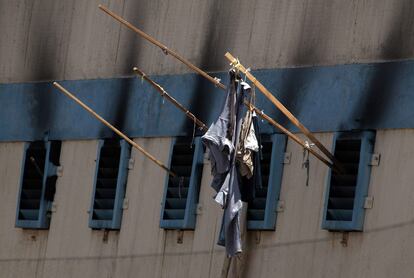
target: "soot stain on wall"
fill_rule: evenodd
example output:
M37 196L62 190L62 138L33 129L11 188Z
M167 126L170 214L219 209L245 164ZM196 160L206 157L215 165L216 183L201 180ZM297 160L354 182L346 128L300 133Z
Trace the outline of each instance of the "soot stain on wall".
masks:
M368 75L366 85L363 89L363 93L359 94L360 98L355 107L353 107L349 121L353 121L356 129L360 129L375 125L387 117L391 113L389 104L399 95L394 92L394 86L398 83L401 76L401 70L402 64L390 63L392 64L385 64L375 67ZM409 0L399 1L397 11L393 18L392 27L388 33L381 48L381 58L385 60L391 60L398 59L405 56L409 49L414 47L414 45L407 46L406 40L414 33L414 6L412 1Z

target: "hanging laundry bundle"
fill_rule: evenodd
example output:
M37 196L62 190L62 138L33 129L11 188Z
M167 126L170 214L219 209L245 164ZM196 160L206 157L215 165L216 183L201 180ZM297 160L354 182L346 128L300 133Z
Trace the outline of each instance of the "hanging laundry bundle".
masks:
M250 131L245 141L240 140L238 151L236 156L241 182L239 183L242 199L241 201L251 203L255 198L257 188L258 189L262 189L261 164L262 157L261 152L261 146L260 133L257 116L254 111L248 111L246 117L250 112L251 116ZM242 132L240 136L244 135Z
M239 143L237 147L236 159L237 159L239 166L239 171L241 176L245 176L250 179L253 175L254 166L253 165L253 152L258 152L259 148L254 129L252 122L252 111L248 110L243 120L241 130Z
M209 150L209 156L213 178L211 186L217 193L214 198L216 202L220 204L224 210L220 236L218 244L225 245L228 256L233 256L242 251L241 241L240 220L240 212L243 206L242 201L249 199L243 195L247 194L252 195L252 191L256 184L255 179L256 174L258 173L254 166L255 158L260 156L253 156L253 152L258 152L259 148L254 122L254 116L250 110L243 117L243 105L245 96L249 94L251 89L249 85L241 80L232 69L229 73L229 82L225 104L219 117L210 127L206 134L202 137L202 141ZM245 184L245 180L251 181L249 185ZM248 190L245 190L246 187L252 187Z

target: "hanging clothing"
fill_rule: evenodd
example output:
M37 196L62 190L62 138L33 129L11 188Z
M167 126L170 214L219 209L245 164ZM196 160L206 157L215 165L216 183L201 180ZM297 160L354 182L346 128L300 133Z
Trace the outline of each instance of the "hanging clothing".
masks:
M240 175L249 179L252 178L254 171L253 152L258 152L259 148L254 129L253 122L252 123L253 111L248 110L243 120L240 136L239 145L238 143L236 159L238 163L238 167ZM250 91L250 85L249 88Z
M261 189L262 187L261 164L262 156L261 147L262 149L261 142L260 131L258 122L258 118L255 112L253 112L252 117L252 125L254 129L255 135L256 141L257 139L258 151L256 152L252 152L253 170L253 174L251 178L245 177L247 176L241 177L240 188L242 200L244 202L252 202L255 198L256 194L256 190Z
M243 202L251 202L255 199L256 189L261 186L260 150L259 145L261 148L260 141L259 127L258 125L257 116L255 112L248 109L243 120L242 128L240 136L240 141L237 150L237 161L240 176L240 185L241 197ZM255 101L255 90L246 86L248 93L249 91L250 97L249 102L254 105Z
M233 133L233 129L236 120L236 116L234 113L234 106L236 102L236 86L234 73L230 73L230 83L228 87L226 100L219 118L210 127L207 132L203 135L201 139L203 143L209 151L209 158L211 165L211 173L213 177L213 180L211 185L216 192L219 191L230 169L231 155L234 151L234 146L232 141Z
M222 232L218 244L225 245L228 256L233 256L242 251L240 228L240 218L239 213L242 207L241 194L239 184L239 177L235 162L236 152L236 147L238 144L242 120L243 103L245 92L248 89L247 84L237 79L235 71L229 71L229 82L225 104L221 113L216 122L212 124L206 134L202 137L202 141L210 151L209 155L212 169L213 180L211 185L217 193L214 199L221 205L224 210L222 222Z
M257 140L259 148L258 152L254 154L254 165L253 184L254 188L259 189L263 188L262 187L262 182L261 165L262 157L263 159L262 152L261 137L260 133L259 122L258 118L255 112L253 112L253 116L252 120L255 132L255 136Z

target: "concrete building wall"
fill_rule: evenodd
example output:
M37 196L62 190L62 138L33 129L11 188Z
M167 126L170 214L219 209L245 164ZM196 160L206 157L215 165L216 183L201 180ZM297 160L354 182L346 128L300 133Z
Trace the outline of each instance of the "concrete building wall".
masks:
M190 72L187 68L170 57L165 57L161 51L123 27L98 9L98 4L103 4L166 44L170 48L176 50L195 64L208 71L222 71L227 69L228 64L223 55L227 50L238 56L245 65L255 69L298 66L369 62L399 59L409 59L414 57L414 2L409 0L357 0L353 1L335 0L282 0L278 1L256 0L252 1L186 0L171 1L103 0L39 0L35 1L19 0L14 1L0 0L0 30L2 35L0 46L0 82L24 82L44 80L109 78L130 75L132 67L137 65L150 74L166 74Z
M229 67L223 55L227 50L239 57L244 64L255 69L376 62L414 58L414 2L409 0L377 0L331 1L315 0L193 1L77 0L0 0L0 83L15 83L48 80L69 80L119 77L129 75L133 66L138 66L148 73L158 75L188 73L188 69L99 10L97 4L103 4L207 71L224 71ZM55 199L56 207L49 230L27 230L14 227L24 142L0 142L0 277L219 277L225 252L216 244L221 222L221 210L212 200L213 191L209 186L211 180L209 163L204 165L200 197L201 212L197 217L196 231L184 231L182 244L177 243L178 231L168 231L158 228L165 172L134 150L135 166L129 171L127 190L128 208L124 210L121 231L109 231L107 241L103 232L88 228L88 214L91 198L97 144L96 140L63 141L61 157L63 176L58 178ZM291 163L284 166L280 199L285 202L285 210L279 213L275 231L248 232L245 277L412 277L411 263L414 259L414 214L411 203L414 198L412 165L414 161L414 129L378 130L374 151L382 155L380 166L372 168L369 195L374 197L374 208L366 210L364 233L349 233L346 247L341 242L343 234L324 231L320 227L323 210L327 167L311 157L309 187L305 186L306 172L302 167L302 149L289 139L286 151L293 153ZM167 162L171 138L134 139L162 161ZM333 133L320 133L316 136L330 149ZM374 85L367 96L376 100L378 90ZM390 88L379 82L384 100ZM385 106L372 114L382 114ZM389 77L390 72L384 71L384 76Z
M129 171L126 197L130 203L125 211L120 232L109 231L108 240L104 243L104 232L91 230L88 226L88 211L90 204L95 163L97 140L82 141L66 141L62 143L61 161L64 176L58 178L55 199L57 210L53 213L50 229L42 231L14 228L16 203L23 150L23 142L0 143L0 175L2 179L0 189L1 200L0 205L0 277L219 277L224 256L224 249L216 245L220 224L221 210L212 200L213 190L208 186L211 180L209 164L205 162L202 180L200 197L201 213L197 217L196 231L185 231L182 244L177 243L178 231L166 231L159 228L160 205L166 173L133 149L132 156L135 160L134 168ZM305 186L306 170L302 169L302 149L293 142L288 140L287 151L292 153L291 163L284 166L280 199L285 202L285 210L279 213L275 231L248 232L246 277L412 277L411 263L414 259L414 233L412 201L414 197L412 182L414 174L410 167L414 162L414 129L377 131L375 151L381 154L380 166L372 168L369 195L374 197L374 207L366 210L364 233L349 233L347 247L341 244L342 234L324 231L320 228L323 206L327 168L312 157L310 163L310 177L309 186ZM171 138L135 139L162 161L167 162ZM333 133L320 133L316 135L326 146L331 147Z

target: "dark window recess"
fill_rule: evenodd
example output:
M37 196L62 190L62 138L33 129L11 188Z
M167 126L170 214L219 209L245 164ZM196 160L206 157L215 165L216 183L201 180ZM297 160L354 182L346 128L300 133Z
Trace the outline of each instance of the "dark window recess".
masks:
M361 140L337 140L334 155L341 163L344 167L346 172L343 174L332 172L331 177L328 207L327 216L327 220L352 221L352 216L357 178L361 145Z
M373 150L375 138L375 132L366 131L362 132L345 132L337 134L334 143L334 156L340 162L344 169L344 173L339 173L329 170L328 188L325 205L323 228L330 230L351 231L357 231L362 230L364 210L363 205L364 200L368 191L370 168L369 164Z
M248 204L247 220L250 221L250 220L259 221L264 221L267 195L268 191L268 184L270 172L270 168L272 147L273 144L270 138L263 138L266 136L262 136L262 151L261 170L262 188L257 188L254 200Z
M98 150L98 154L93 195L90 213L90 220L89 224L92 229L119 229L121 224L122 212L122 207L127 179L127 172L130 155L130 147L124 140L114 139L99 140Z
M16 227L39 229L46 229L49 227L51 215L50 209L55 195L57 175L56 174L57 166L60 165L59 161L61 146L61 141L35 141L25 145L19 195L16 222Z
M261 178L262 188L257 188L256 191L255 198L248 204L247 217L247 228L250 230L274 230L276 222L276 208L279 197L283 170L283 162L286 143L286 136L281 134L275 134L271 135L261 135L261 149L262 153L261 168Z
M170 158L170 169L178 175L174 178L167 174L163 204L161 215L160 227L167 229L195 229L196 209L198 201L203 163L203 149L200 138L197 136L191 146L192 137L179 137L173 140L172 147L172 152Z

